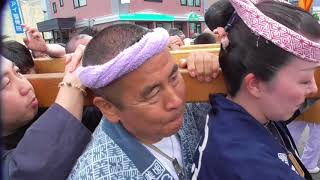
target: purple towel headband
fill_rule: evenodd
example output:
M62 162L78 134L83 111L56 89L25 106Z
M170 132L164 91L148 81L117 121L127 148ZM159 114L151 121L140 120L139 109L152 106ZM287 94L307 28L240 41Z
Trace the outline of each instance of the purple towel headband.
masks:
M250 0L230 0L237 13L247 26L254 32L272 42L283 49L307 61L316 63L320 62L320 44L310 40L281 24L265 15L258 9L255 6Z
M111 82L136 69L153 56L163 51L167 47L169 39L169 34L165 29L161 28L157 28L152 31L144 35L138 42L124 50L111 60L104 64L84 67L82 66L78 68L78 75L80 80L83 85L89 88L99 88L107 86Z

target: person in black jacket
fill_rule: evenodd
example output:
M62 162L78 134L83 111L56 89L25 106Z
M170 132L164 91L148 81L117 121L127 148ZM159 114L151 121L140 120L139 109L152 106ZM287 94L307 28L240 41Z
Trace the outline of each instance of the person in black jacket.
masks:
M4 179L18 179L29 180L46 179L50 180L65 179L69 173L73 165L84 149L91 138L91 133L81 123L82 111L85 91L74 71L80 61L84 47L79 47L75 53L66 57L67 59L71 59L70 63L66 65L66 74L63 80L60 84L60 88L55 103L29 127L23 137L19 142L16 148L12 149L3 147L2 162L3 165L2 170ZM1 56L1 91L0 89L2 112L1 117L3 126L2 135L9 135L30 122L34 117L38 110L38 102L32 86L24 76L20 74L19 70L12 62Z

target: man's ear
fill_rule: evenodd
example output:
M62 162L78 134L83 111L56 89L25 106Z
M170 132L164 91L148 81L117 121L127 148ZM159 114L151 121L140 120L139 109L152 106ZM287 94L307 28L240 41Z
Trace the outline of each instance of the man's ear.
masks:
M120 119L119 112L120 112L118 108L116 107L110 102L101 97L94 97L93 102L93 103L102 113L111 123L117 123Z
M244 79L244 85L248 92L248 93L257 98L259 98L260 97L262 92L263 92L261 80L257 79L255 75L252 73L250 73L246 75Z

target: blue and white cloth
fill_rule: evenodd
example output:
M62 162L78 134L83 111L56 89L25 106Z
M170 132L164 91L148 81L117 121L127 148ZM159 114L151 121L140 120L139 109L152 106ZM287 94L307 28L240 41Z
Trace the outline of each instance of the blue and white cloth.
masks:
M106 119L102 119L99 125L95 131L92 140L78 160L68 178L70 180L89 180L112 179L173 179L173 177L160 162L160 161L155 158L150 151L129 134L121 124L115 124L109 123ZM181 145L182 156L185 173L185 179L191 179L191 170L193 155L199 142L205 121L205 117L210 108L210 104L198 103L186 104L186 109L184 115L184 122L183 127L179 130L178 135Z

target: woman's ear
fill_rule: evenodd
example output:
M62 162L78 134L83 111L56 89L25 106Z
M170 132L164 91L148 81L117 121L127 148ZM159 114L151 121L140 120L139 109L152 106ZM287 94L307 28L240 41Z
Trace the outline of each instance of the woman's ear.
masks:
M109 121L113 123L117 123L120 119L120 115L119 117L120 112L118 108L109 101L104 99L105 98L99 97L94 97L93 102L94 105L99 108L99 109L102 113Z
M263 92L261 80L257 79L255 75L252 73L250 73L246 75L244 79L244 85L248 92L248 93L257 98L259 98L261 96L261 92Z

